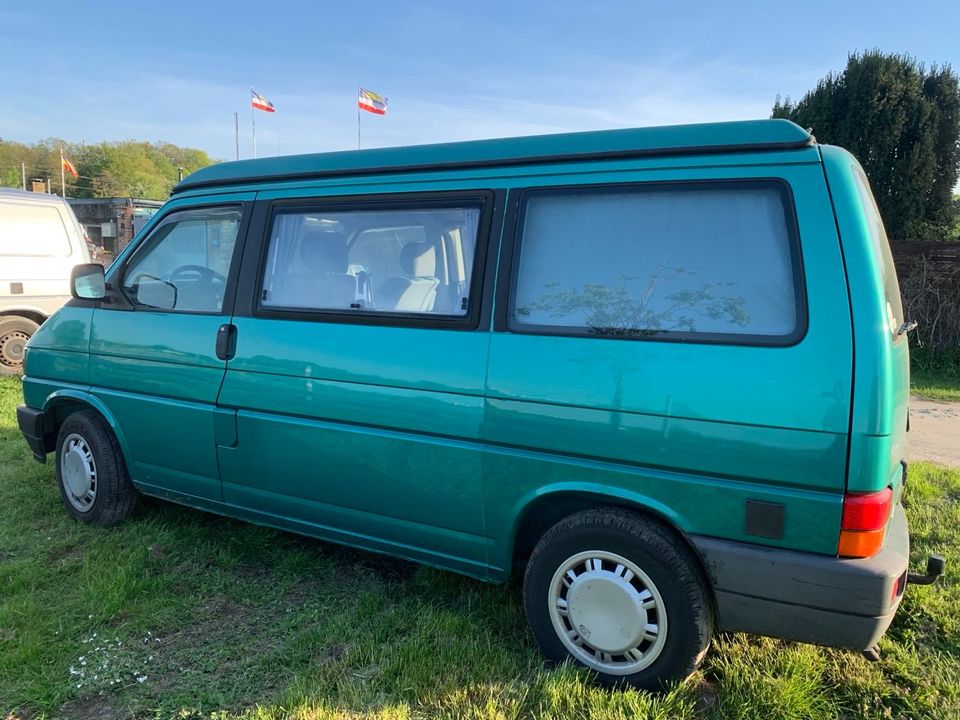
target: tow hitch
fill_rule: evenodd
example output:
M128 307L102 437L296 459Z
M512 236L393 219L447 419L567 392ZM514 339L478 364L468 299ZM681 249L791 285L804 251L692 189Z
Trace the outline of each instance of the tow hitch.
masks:
M927 560L926 571L924 574L908 573L906 579L907 584L930 585L936 582L944 573L945 565L945 561L943 557L939 555L930 555ZM880 650L878 645L875 644L862 652L863 657L872 662L876 662L880 660Z
M921 585L929 585L934 583L944 574L945 562L944 558L939 555L929 555L925 574L908 573L907 578L907 583Z

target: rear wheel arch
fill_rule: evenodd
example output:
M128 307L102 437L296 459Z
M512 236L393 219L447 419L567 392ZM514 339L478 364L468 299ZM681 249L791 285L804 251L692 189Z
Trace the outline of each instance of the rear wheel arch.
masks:
M678 544L686 548L693 559L705 585L708 589L712 608L716 607L712 583L704 561L698 550L674 519L664 512L644 503L621 497L597 492L564 490L546 494L535 498L524 507L519 516L512 535L512 572L524 567L533 550L543 535L559 522L573 515L584 511L609 509L627 511L653 521L664 527L675 539Z

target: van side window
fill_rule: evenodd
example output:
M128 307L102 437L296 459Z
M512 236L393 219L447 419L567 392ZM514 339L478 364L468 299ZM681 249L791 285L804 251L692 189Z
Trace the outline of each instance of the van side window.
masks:
M509 322L510 330L627 338L662 338L708 341L784 344L802 333L803 305L795 270L799 263L787 190L775 182L734 182L528 191L522 200L518 229L520 242Z
M62 257L71 255L71 248L68 235L58 208L38 205L23 205L0 203L0 256L25 256Z
M302 210L279 211L273 219L259 304L262 308L301 311L325 311L418 314L462 317L467 315L474 255L481 212L479 207L449 207L441 208L342 211Z
M124 271L122 286L125 295L134 305L165 310L217 313L221 311L242 214L240 207L208 208L175 212L164 218L133 256Z

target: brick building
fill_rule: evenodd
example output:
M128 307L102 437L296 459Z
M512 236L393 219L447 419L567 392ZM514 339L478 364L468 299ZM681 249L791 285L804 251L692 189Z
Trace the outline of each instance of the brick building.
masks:
M163 203L158 201L130 198L103 198L89 199L67 198L80 224L84 227L90 241L112 255L116 255L126 247L135 235L157 211Z

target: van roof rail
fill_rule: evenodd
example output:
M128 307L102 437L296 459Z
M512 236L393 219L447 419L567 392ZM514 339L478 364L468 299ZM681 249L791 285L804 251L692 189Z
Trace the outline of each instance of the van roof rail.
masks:
M199 170L186 177L173 189L174 193L198 188L256 182L403 173L416 171L515 166L519 165L660 156L798 149L816 143L810 132L786 119L758 120L681 125L530 136L424 145L283 156L218 163Z

